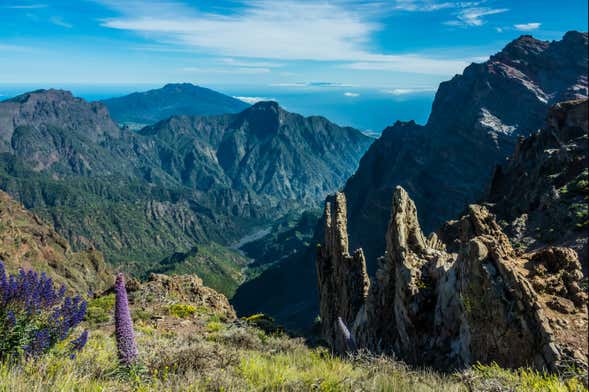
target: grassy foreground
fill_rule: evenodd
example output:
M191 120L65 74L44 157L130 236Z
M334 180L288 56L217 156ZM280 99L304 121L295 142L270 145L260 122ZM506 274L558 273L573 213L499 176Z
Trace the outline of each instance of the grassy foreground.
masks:
M279 334L269 334L244 322L225 323L215 315L197 312L188 319L173 315L165 316L177 318L178 323L172 328L155 327L150 321L137 320L135 324L142 365L130 370L118 368L112 323L108 322L97 325L87 322L91 330L87 346L74 360L61 354L66 344L57 347L49 354L39 359L16 363L0 363L0 392L69 391L326 391L501 391L505 390L528 391L588 391L578 379L561 380L556 377L531 371L507 371L495 366L477 366L466 372L444 375L429 370L414 370L390 359L362 354L344 359L331 356L324 348L308 348L301 339L295 339Z

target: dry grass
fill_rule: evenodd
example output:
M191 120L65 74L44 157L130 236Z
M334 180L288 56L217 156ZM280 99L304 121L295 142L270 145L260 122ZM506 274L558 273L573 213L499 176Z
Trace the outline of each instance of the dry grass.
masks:
M180 324L171 329L162 328L168 323L154 323L147 321L136 321L137 338L141 353L141 365L131 369L122 369L117 366L116 348L110 323L93 326L87 347L73 361L63 354L65 343L41 359L17 364L0 363L0 392L73 391L308 391L500 391L506 390L587 391L585 387L574 379L564 383L556 377L525 370L507 371L496 366L478 366L461 374L445 375L427 370L416 370L384 357L375 357L365 353L349 358L334 357L324 348L311 349L301 340L278 334L268 334L257 328L242 322L228 324L218 321L218 317L207 315L185 320L186 328Z

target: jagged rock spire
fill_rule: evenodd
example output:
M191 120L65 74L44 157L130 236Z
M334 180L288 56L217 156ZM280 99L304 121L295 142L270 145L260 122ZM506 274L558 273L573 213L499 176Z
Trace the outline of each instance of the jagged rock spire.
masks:
M553 326L556 320L567 319L570 325L587 325L587 309L583 305L588 297L578 289L582 273L575 252L566 249L548 248L523 256L518 255L490 212L483 206L471 205L460 220L448 222L439 234L426 239L419 226L415 205L403 188L397 187L393 195L392 212L386 236L387 252L378 261L378 269L371 283L367 276L363 254L360 249L352 257L348 253L348 244L345 196L340 193L328 199L325 210L325 245L319 249L317 259L322 327L323 336L337 353L350 351L350 343L377 353L390 353L410 363L448 369L463 367L476 362L489 363L496 362L505 367L533 366L553 370L570 361L581 367L586 367L587 344L571 345L566 334L558 332ZM550 283L538 278L547 269L551 269Z
M347 216L346 199L344 193L338 193L328 199L323 216L325 234L324 245L318 249L317 260L317 268L320 302L320 312L323 335L336 352L342 353L348 350L345 338L340 331L338 317L346 325L352 325L359 310L363 305L368 292L369 282L366 270L365 258L361 249L357 250L353 255L349 255L347 227Z

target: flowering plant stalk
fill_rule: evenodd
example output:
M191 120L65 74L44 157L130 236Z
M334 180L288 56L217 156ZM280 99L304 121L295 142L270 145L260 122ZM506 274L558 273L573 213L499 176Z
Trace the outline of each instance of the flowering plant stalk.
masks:
M135 340L135 336L129 308L125 282L123 274L119 273L116 278L115 289L116 298L115 307L115 330L118 355L121 364L128 366L135 364L138 358L138 349Z

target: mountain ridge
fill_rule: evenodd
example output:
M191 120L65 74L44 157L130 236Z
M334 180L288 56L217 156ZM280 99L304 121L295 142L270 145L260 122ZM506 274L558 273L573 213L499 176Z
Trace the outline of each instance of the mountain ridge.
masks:
M338 188L349 175L372 139L351 128L342 128L323 120L288 113L275 103L259 104L240 113L215 116L173 116L137 132L127 128L119 128L101 103L89 103L63 90L40 90L0 102L0 139L5 147L0 153L0 187L51 224L78 250L94 247L104 252L107 259L139 274L166 269L187 272L207 257L206 272L213 271L211 260L229 255L236 265L223 264L222 276L236 277L242 267L242 259L218 248L228 246L252 229L298 207L315 205L328 193ZM167 260L174 254L190 255L184 262L166 266ZM195 245L201 245L202 255L191 255Z
M389 197L395 185L401 185L410 192L419 209L427 212L421 217L424 230L430 232L463 209L464 205L482 198L495 166L511 154L520 135L527 136L541 127L550 107L558 100L587 97L587 33L569 32L559 41L541 41L529 36L523 36L511 42L500 52L490 57L487 62L470 64L462 74L440 84L433 103L431 115L425 125L398 122L383 132L383 136L374 143L362 159L356 173L349 179L344 188L350 213L350 240L354 247L362 245L366 253L369 269L373 272L373 260L384 251L383 239L372 239L363 234L368 226L386 232L386 212L389 207Z

